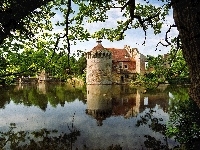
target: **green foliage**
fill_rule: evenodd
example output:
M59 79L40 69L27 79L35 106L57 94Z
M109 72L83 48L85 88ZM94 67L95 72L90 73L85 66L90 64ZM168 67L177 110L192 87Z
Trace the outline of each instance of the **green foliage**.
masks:
M182 51L181 49L177 49L173 44L170 52L170 55L169 62L171 62L170 67L169 74L168 72L168 77L169 81L185 79L189 78L189 74L188 67L187 67L185 59L183 57Z
M153 88L157 87L160 83L165 83L167 80L169 83L176 84L182 84L189 83L189 72L184 58L183 57L182 50L177 48L175 45L176 41L176 39L174 39L171 41L175 44L173 44L169 54L163 56L161 55L156 56L158 57L151 56L147 56L148 64L146 71L147 72L143 75L138 75L135 83L139 84L146 87L147 88Z
M185 149L196 149L200 146L198 142L200 138L199 134L200 128L200 110L196 103L191 99L189 98L188 93L188 88L182 88L178 87L180 88L173 88L172 93L173 96L170 98L169 113L170 116L166 132L169 137L174 137L178 142L183 143L184 143Z
M0 56L6 60L0 67L0 76L1 80L5 80L5 76L15 75L13 77L24 74L25 75L36 75L38 71L45 70L53 76L63 79L66 79L66 69L70 70L71 74L82 75L84 76L85 60L82 58L76 62L71 55L69 58L71 43L76 44L76 41L83 41L88 40L91 38L101 38L108 39L111 41L118 40L122 40L130 28L142 28L145 32L149 27L153 29L155 34L159 34L169 10L168 1L162 1L162 4L154 5L148 2L136 3L135 10L135 15L140 17L144 21L142 25L136 18L130 22L130 7L126 4L127 0L114 1L110 0L103 0L99 1L95 0L72 0L67 1L59 0L32 0L20 1L4 0L0 2L0 12L2 12L2 19L0 19L0 30L3 36L0 39ZM111 29L104 25L99 31L90 31L84 28L86 24L93 23L101 23L106 22L109 18L109 12L113 10L114 8L121 13L122 18L116 21L115 27L111 28ZM18 24L15 26L8 23L12 20L8 19L12 19L13 23ZM19 11L11 11L9 15L6 12L13 9ZM55 28L60 31L53 33ZM31 5L24 5L31 1ZM57 15L64 17L59 19ZM6 14L8 15L6 19Z
M67 74L69 74L66 70L68 68L72 69L71 70L70 74L78 75L84 74L83 70L85 69L86 65L86 60L83 55L77 60L76 60L74 56L72 56L68 57L68 53L64 51L55 52L51 40L49 43L48 38L50 38L51 34L45 34L45 36L41 36L36 39L34 44L30 42L27 43L23 45L23 49L22 52L16 52L11 46L8 51L3 54L7 54L1 57L2 61L1 60L0 78L10 81L18 75L19 76L36 76L40 71L44 70L52 76L56 78L65 79L67 78ZM8 75L10 76L6 76L6 74Z
M158 85L158 79L159 78L155 77L154 73L148 73L150 74L140 75L138 74L136 78L136 81L133 81L132 84L142 86L148 89L153 89L157 87Z
M155 88L161 83L165 83L167 76L168 68L166 68L166 64L164 59L162 55L158 55L157 57L149 56L147 56L148 64L146 71L147 72L143 75L137 75L136 82L133 84L137 84L136 83L149 89L151 89Z
M74 88L76 87L71 88L65 84L63 85L56 85L51 83L47 84L43 83L40 83L36 86L23 85L23 88L18 87L18 90L10 90L10 97L7 97L8 95L1 96L9 103L10 99L12 99L14 103L19 104L23 104L26 106L35 106L39 108L44 111L46 110L48 104L49 102L51 106L56 107L60 104L62 106L67 102L71 102L75 100L75 99L84 100L85 89L81 88L82 89ZM5 101L2 101L2 103L0 106L0 107L4 107Z

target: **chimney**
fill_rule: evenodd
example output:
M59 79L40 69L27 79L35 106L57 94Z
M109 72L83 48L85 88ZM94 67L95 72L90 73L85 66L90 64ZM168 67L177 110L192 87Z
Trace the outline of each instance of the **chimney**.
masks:
M100 39L96 41L98 44L101 44L102 41Z

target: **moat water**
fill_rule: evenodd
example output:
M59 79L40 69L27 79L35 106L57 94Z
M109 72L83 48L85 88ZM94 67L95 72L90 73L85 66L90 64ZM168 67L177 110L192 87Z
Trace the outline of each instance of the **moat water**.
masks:
M116 86L106 85L99 86L97 85L91 85L84 87L79 87L63 84L47 84L41 83L37 85L15 85L7 87L0 87L0 149L78 149L82 150L99 149L119 149L130 150L134 149L138 150L143 149L200 149L200 110L194 101L191 100L188 95L188 87L178 86L163 86L155 90L148 91L141 88L131 88L127 86L114 85Z

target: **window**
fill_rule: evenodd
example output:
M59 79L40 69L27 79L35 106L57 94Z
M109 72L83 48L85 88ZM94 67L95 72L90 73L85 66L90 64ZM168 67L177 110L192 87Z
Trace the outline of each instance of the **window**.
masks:
M123 62L119 62L119 67L121 70L123 66Z
M144 105L148 105L148 97L144 97Z
M129 78L129 75L127 74L125 74L125 78Z
M127 69L128 69L128 65L124 65L124 68Z
M148 62L145 62L145 70L149 69L148 68Z

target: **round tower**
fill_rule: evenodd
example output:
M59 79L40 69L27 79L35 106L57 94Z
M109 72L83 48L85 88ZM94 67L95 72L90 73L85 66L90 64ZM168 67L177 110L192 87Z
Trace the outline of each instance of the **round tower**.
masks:
M111 75L112 67L112 63L111 52L106 49L102 46L101 41L97 41L98 44L91 50L93 51L87 52L86 56L87 60L87 67L86 72L87 70L86 77L86 83L89 84L112 84L112 79Z

